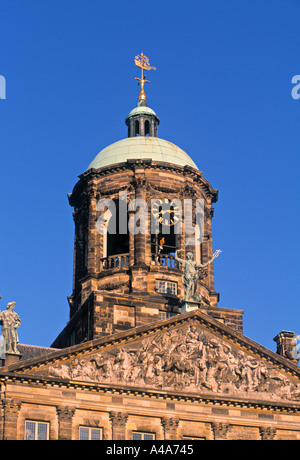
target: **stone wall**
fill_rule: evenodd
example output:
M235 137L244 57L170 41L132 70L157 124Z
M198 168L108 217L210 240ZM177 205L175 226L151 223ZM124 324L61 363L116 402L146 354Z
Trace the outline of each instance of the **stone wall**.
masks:
M291 408L281 409L261 405L253 406L249 403L247 407L218 404L217 402L199 401L167 394L163 397L143 394L141 390L131 394L113 391L108 388L104 391L99 388L80 388L74 384L68 386L26 381L27 382L6 382L5 398L1 400L0 435L3 440L22 440L25 436L25 422L29 420L48 422L49 426L50 439L79 439L79 426L101 428L104 440L132 439L133 432L152 433L156 440L178 440L189 438L208 440L226 439L231 440L269 440L300 439L300 419L299 412Z

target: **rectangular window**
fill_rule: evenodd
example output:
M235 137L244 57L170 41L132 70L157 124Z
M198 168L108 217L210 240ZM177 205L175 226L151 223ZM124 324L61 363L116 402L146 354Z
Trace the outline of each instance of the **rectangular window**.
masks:
M167 318L167 313L164 311L159 311L159 320L163 320Z
M177 315L177 313L167 312L163 311L159 311L159 320L163 320Z
M102 433L103 435L102 428L86 427L82 427L84 426L80 427L79 438L81 440L102 440L103 438Z
M156 292L160 293L167 294L177 295L177 284L178 283L169 281L163 280L156 280Z
M132 432L132 440L155 440L155 435L154 433L136 432Z
M175 316L177 316L177 313L167 312L166 317L169 318Z
M70 346L72 346L76 344L76 340L75 331L72 331L71 335L70 336Z
M49 423L47 422L41 422L29 420L25 422L25 440L49 440Z

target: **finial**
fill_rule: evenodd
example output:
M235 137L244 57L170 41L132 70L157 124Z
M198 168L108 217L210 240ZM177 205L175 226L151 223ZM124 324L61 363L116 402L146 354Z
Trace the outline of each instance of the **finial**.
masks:
M135 60L134 61L136 66L140 68L141 68L141 78L139 78L135 77L135 79L139 81L139 84L141 87L138 98L139 102L146 101L147 98L146 95L144 88L145 83L150 83L146 78L143 73L143 70L152 70L150 69L156 70L156 68L152 66L150 66L149 62L149 58L147 57L142 53L139 55L135 56Z

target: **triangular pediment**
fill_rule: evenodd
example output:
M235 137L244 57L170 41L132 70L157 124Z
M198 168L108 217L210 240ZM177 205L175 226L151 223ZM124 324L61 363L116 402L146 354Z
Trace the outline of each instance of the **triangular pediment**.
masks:
M300 399L300 372L296 365L257 344L239 333L202 313L197 311L114 335L53 353L39 359L32 360L5 368L7 372L17 375L30 375L37 378L51 379L76 383L86 383L109 387L123 387L129 390L139 389L177 393L204 395L214 395L232 398L262 401L277 401L297 403Z

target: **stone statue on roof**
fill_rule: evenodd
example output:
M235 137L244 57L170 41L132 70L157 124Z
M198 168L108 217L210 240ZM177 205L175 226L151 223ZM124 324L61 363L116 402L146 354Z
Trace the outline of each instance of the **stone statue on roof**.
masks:
M21 322L18 314L14 310L16 302L9 302L7 305L6 310L2 312L0 310L0 324L2 324L2 329L1 338L2 344L4 340L5 350L6 353L16 354L20 354L17 348L19 341L17 330L20 326Z

